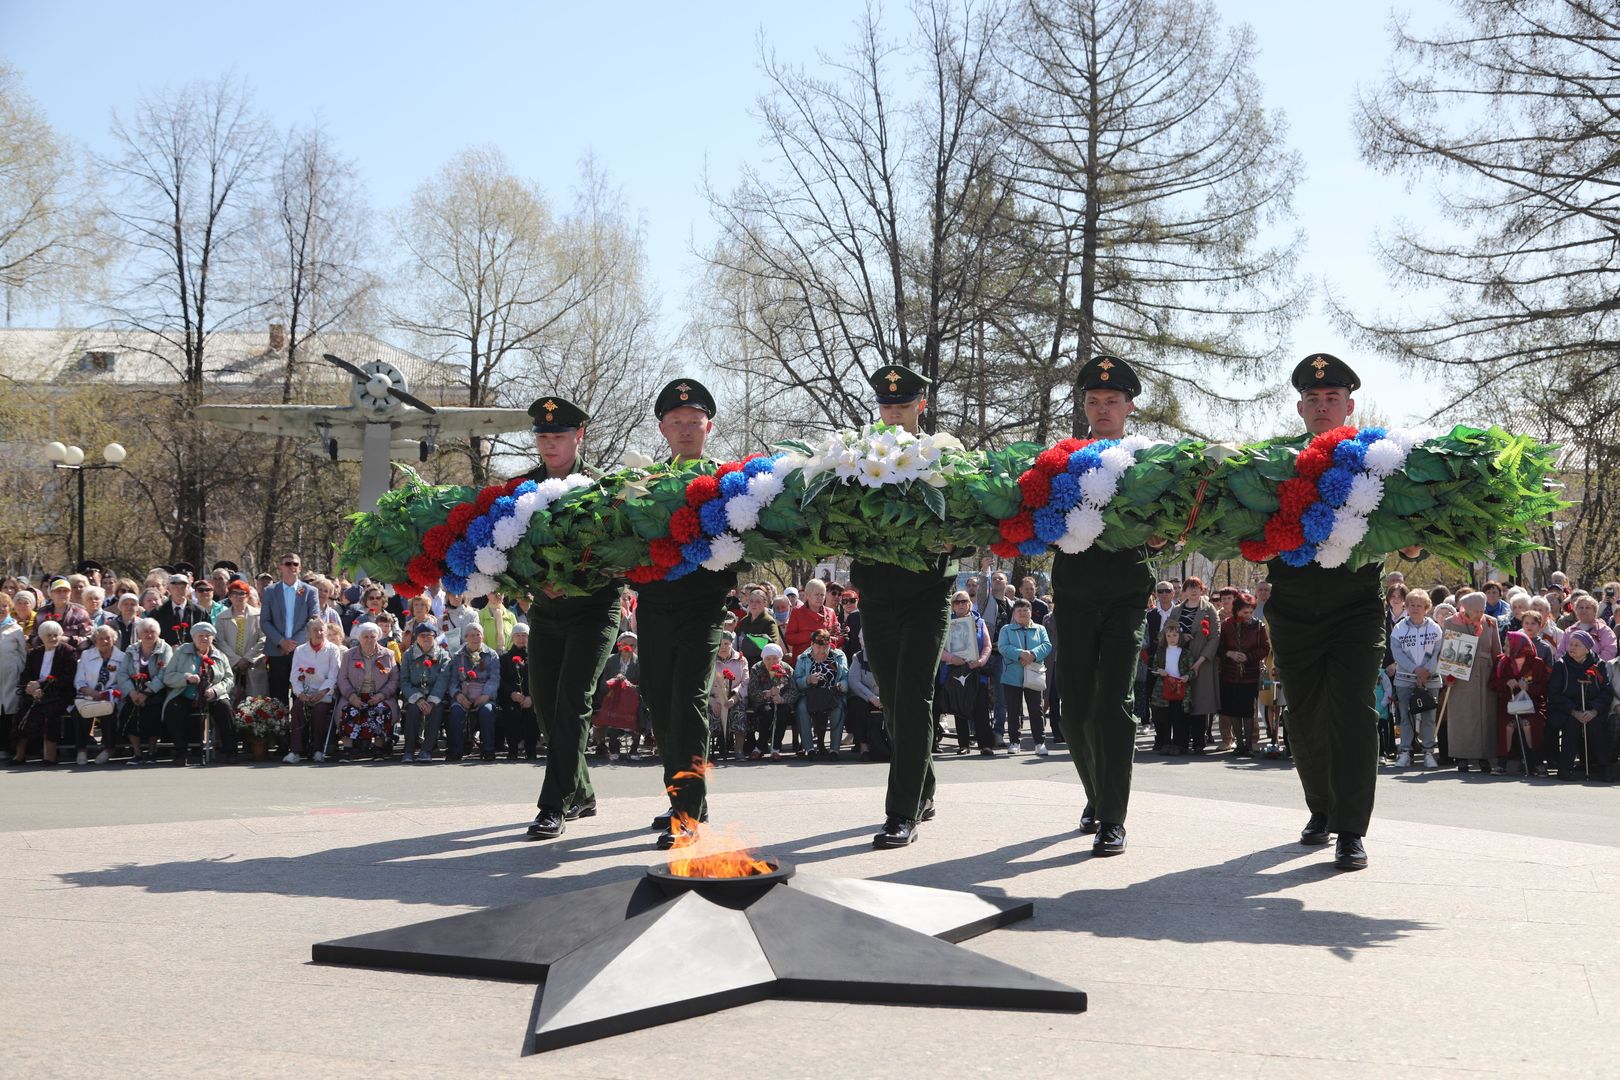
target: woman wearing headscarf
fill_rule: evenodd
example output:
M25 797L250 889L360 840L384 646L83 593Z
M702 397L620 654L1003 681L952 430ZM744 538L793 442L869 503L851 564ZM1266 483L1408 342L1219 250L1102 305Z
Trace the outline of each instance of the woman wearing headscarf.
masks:
M19 684L28 656L27 634L14 616L12 598L7 594L0 591L0 755L9 760L9 749L12 745L12 730L19 710L20 700Z
M390 651L381 646L381 631L375 621L375 612L370 612L373 621L356 623L354 630L358 643L344 654L338 672L340 756L360 739L370 741L374 757L386 757L391 750L394 730L398 720L397 710L398 668Z
M61 739L68 714L73 704L77 654L66 641L61 625L51 619L37 623L35 630L40 642L29 651L19 682L23 706L15 736L13 764L25 763L27 744L36 735L43 740L42 764L53 766L57 764L57 743Z
M1490 685L1490 677L1502 648L1495 620L1485 613L1486 594L1474 592L1459 598L1457 615L1442 625L1444 631L1478 637L1468 680L1458 679L1451 682L1444 711L1449 755L1456 761L1459 772L1467 772L1473 765L1488 774L1496 753L1498 712L1497 695Z
M157 743L164 731L163 712L162 671L173 658L173 648L161 638L161 627L156 619L144 617L135 622L133 643L124 651L116 682L122 699L116 723L118 733L128 740L132 753L127 765L154 764ZM146 750L142 751L142 739L146 740Z
M1614 697L1609 676L1597 654L1594 640L1586 630L1574 629L1564 635L1564 654L1554 663L1548 683L1546 737L1546 756L1549 763L1556 759L1559 779L1575 780L1592 771L1592 764L1606 762L1612 755L1607 724L1597 722L1608 715ZM1585 767L1582 773L1575 771L1578 757Z
M1524 764L1528 776L1544 773L1545 769L1540 759L1546 721L1548 668L1528 635L1519 629L1507 633L1504 650L1495 665L1489 682L1499 701L1498 732L1498 761L1516 758ZM1510 711L1510 701L1528 699L1534 707L1532 713Z
M167 689L164 707L164 719L173 744L172 761L177 767L187 764L191 730L196 722L202 749L198 764L208 765L211 740L214 752L230 762L234 757L235 738L229 697L234 683L231 665L223 651L215 647L216 632L213 624L203 620L188 627L191 641L180 646L162 673L162 683Z

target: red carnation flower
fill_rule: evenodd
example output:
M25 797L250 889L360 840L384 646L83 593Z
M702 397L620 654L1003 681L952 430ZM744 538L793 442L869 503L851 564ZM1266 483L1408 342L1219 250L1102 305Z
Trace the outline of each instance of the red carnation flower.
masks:
M696 476L686 486L686 498L689 506L697 507L719 496L719 482L715 476L705 474Z
M1259 563L1268 561L1276 556L1277 552L1263 541L1242 541L1239 545L1241 553L1244 559L1250 562Z
M1051 478L1067 470L1069 460L1069 456L1072 451L1067 452L1055 447L1041 451L1035 460L1033 467Z
M1267 522L1265 530L1265 541L1268 546L1279 552L1292 550L1304 544L1305 540L1301 523L1297 520L1278 515L1273 517Z
M456 539L456 534L449 524L440 524L430 527L424 535L422 544L424 554L436 562L442 562L449 546Z
M651 541L649 547L650 555L654 566L662 570L672 568L681 562L680 544L675 540L668 538L661 538Z
M429 586L438 581L441 575L437 561L425 554L419 554L409 560L406 567L408 581L424 587Z
M423 586L408 581L395 583L393 587L396 595L407 600L412 599L423 594L425 590Z
M1027 508L1038 509L1046 506L1050 498L1051 479L1048 474L1033 468L1020 475L1018 483L1021 490L1024 504Z
M448 515L447 525L456 538L465 533L466 529L475 518L481 513L473 503L462 503L451 509Z
M627 570L625 576L628 581L637 584L642 584L663 579L664 571L656 566L648 566L644 565L631 568Z
M1011 544L1019 544L1034 537L1034 527L1032 513L1025 511L999 522L1000 533L1004 540Z
M1293 477L1279 484L1277 492L1280 504L1279 514L1286 517L1299 518L1312 505L1318 501L1319 495L1314 482L1300 477Z
M1066 455L1071 454L1091 444L1094 440L1069 437L1058 442L1054 447Z
M474 503L478 516L488 513L496 499L500 498L504 493L501 486L489 486L480 491Z
M742 462L729 462L723 464L718 467L715 475L716 479L742 470L743 466Z
M993 553L1002 558L1013 559L1020 554L1018 545L1002 539L991 544L990 549Z
M515 494L516 490L526 479L526 477L520 476L511 479L502 487L502 495L511 496Z
M688 505L678 509L672 513L669 524L670 537L678 543L688 543L698 538L701 533L701 520L697 511Z
M1355 437L1358 433L1358 429L1348 426L1341 426L1330 431L1314 437L1308 447L1309 450L1318 450L1330 457L1339 443Z
M1331 453L1318 450L1313 447L1307 449L1299 454L1295 463L1295 469L1296 475L1314 482L1332 465Z

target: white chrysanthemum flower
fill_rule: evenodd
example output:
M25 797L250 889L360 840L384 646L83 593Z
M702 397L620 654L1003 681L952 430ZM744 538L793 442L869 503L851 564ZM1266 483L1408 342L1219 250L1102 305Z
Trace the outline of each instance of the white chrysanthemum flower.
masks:
M769 475L774 475L778 477L785 477L795 469L803 467L809 459L800 454L789 452L777 458L772 465Z
M542 507L548 506L569 490L567 482L560 478L549 478L540 482L537 487L537 493Z
M1403 451L1408 452L1414 447L1434 436L1435 432L1432 428L1424 426L1392 430L1387 432L1387 438L1400 446Z
M470 597L483 596L493 592L499 591L499 586L493 577L480 571L469 575L467 579L467 591L465 595Z
M1335 512L1334 525L1325 544L1337 547L1352 548L1366 536L1369 526L1367 518L1342 507Z
M579 473L571 473L564 479L569 491L574 491L593 486L596 482L593 478L585 474Z
M494 547L487 546L476 549L474 562L479 572L493 576L505 571L507 567L508 561L506 553Z
M498 521L493 528L493 546L502 551L510 550L522 539L526 530L526 523L519 520L518 516L511 516Z
M1334 568L1344 565L1348 560L1352 552L1352 546L1346 546L1330 544L1325 544L1317 550L1316 562L1324 568Z
M1393 439L1388 438L1378 440L1367 446L1365 454L1365 466L1368 472L1378 477L1388 476L1403 465L1407 454L1407 448L1403 447Z
M747 495L758 500L762 504L774 499L784 488L784 475L778 472L773 471L758 474L750 478L747 487Z
M727 521L730 528L738 532L746 531L754 528L758 522L758 514L764 502L751 493L731 499L726 505Z
M1065 515L1066 537L1073 537L1078 543L1077 551L1089 548L1101 534L1105 526L1100 509L1090 506L1081 505L1073 508Z
M1056 542L1056 546L1063 552L1067 554L1079 554L1083 548L1079 537L1067 531Z
M739 537L729 533L725 533L710 539L711 558L700 564L706 569L713 571L723 570L740 561L744 555L744 545Z
M619 465L623 468L631 468L644 469L652 467L655 463L655 459L644 453L634 450L625 450L621 456Z
M1094 469L1080 476L1080 485L1082 501L1088 505L1096 507L1106 506L1114 497L1118 486L1118 475L1106 469Z
M1356 514L1365 516L1375 511L1383 499L1383 483L1381 479L1367 474L1359 474L1354 477L1344 508Z
M1125 450L1133 455L1139 451L1154 445L1154 441L1139 434L1131 434L1120 440L1119 447Z
M1122 446L1114 446L1102 452L1100 456L1103 469L1115 474L1122 473L1135 463L1134 452L1127 450Z
M515 516L527 523L527 519L541 508L541 497L536 489L514 497Z

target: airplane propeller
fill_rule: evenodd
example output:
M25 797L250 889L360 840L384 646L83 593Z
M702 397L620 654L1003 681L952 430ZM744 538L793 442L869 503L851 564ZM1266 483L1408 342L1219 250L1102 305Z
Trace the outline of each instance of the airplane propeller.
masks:
M349 373L366 386L366 390L373 398L380 399L390 396L428 414L435 414L437 410L432 406L399 388L384 374L367 372L350 362L332 354L323 354L324 359Z

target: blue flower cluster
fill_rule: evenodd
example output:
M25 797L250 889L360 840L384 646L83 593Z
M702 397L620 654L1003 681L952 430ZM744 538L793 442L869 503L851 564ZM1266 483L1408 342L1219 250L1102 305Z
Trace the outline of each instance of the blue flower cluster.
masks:
M1355 473L1349 466L1337 465L1326 470L1318 480L1317 487L1318 493L1323 503L1332 508L1342 507L1348 499L1353 484ZM1358 472L1362 467L1359 463L1355 468ZM1350 444L1347 440L1341 447Z
M451 544L446 551L445 563L451 572L442 579L446 591L461 593L466 591L466 578L476 571L475 555L478 548L493 545L493 530L496 522L516 514L516 496L536 491L538 486L534 480L526 480L514 489L513 495L499 497L492 503L490 511L476 518L468 525L465 535Z
M1302 528L1308 546L1319 545L1327 539L1333 529L1335 516L1333 507L1324 501L1319 501L1311 506L1302 516Z
M751 478L769 472L784 454L779 453L749 460L741 469L719 478L719 496L703 504L698 511L703 536L682 546L682 561L667 572L664 580L677 580L693 572L712 556L711 539L729 531L729 505L731 501L747 494L748 482Z

